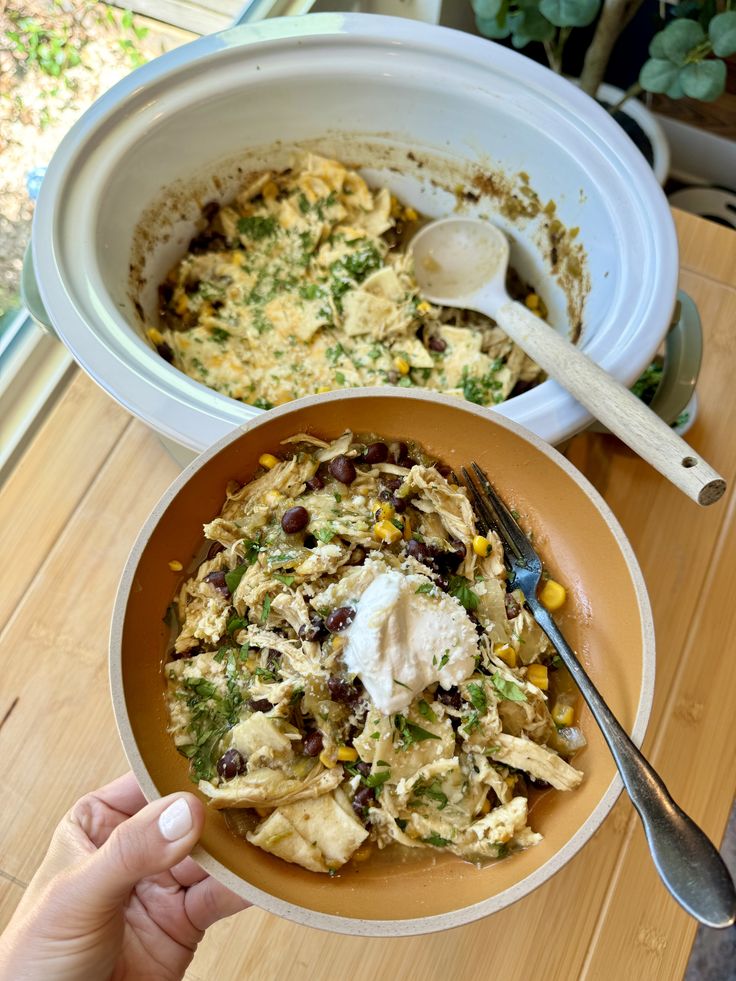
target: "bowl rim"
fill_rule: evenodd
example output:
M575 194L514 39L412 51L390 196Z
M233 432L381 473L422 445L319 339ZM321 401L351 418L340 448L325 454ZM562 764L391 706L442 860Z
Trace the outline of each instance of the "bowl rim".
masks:
M636 745L641 746L649 721L653 700L656 660L653 616L644 578L635 555L620 524L598 491L564 456L531 431L510 419L489 413L487 409L441 394L372 387L343 390L300 398L261 415L218 440L186 467L160 497L139 533L130 552L119 583L112 616L109 646L109 677L115 719L125 754L147 800L152 801L161 797L149 773L135 739L123 692L122 641L127 605L138 564L163 514L189 480L225 447L274 419L308 407L364 398L402 398L437 403L465 410L519 436L561 468L587 495L614 536L631 577L639 608L642 637L642 679L639 700L630 736ZM624 787L618 772L589 816L567 843L537 870L499 894L481 902L446 913L400 920L357 919L315 911L287 902L243 880L198 846L191 855L204 869L236 893L263 909L304 926L355 936L394 937L432 933L469 924L516 903L554 875L586 844L607 816Z
M67 261L59 247L59 197L67 195L78 156L97 147L107 129L139 111L141 94L184 85L187 79L236 53L256 59L291 41L301 52L320 44L329 56L329 46L345 43L402 47L408 55L425 52L485 64L498 74L513 74L539 98L563 104L585 132L606 141L617 170L627 174L631 203L648 216L646 252L657 258L650 275L657 288L638 291L637 320L653 325L661 319L661 331L633 337L621 346L594 336L582 345L606 369L627 385L633 382L654 354L666 331L675 298L678 270L676 234L667 201L643 156L607 113L571 82L517 53L483 38L449 28L380 15L323 13L280 18L235 27L195 40L146 64L113 86L76 122L53 156L42 184L33 224L32 253L44 306L53 313L53 325L83 368L119 402L162 435L199 452L228 426L237 426L263 410L237 402L205 386L163 362L133 329L123 337L107 299L95 317L104 327L90 328L89 302L80 307L72 293ZM589 425L592 416L556 382L548 379L531 391L499 405L495 410L544 430L550 443L565 439Z

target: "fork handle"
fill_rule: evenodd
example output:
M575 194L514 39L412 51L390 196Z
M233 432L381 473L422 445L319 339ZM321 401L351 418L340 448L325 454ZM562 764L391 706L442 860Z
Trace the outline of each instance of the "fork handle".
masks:
M662 780L631 740L617 720L565 640L550 614L535 598L527 598L527 602L535 618L558 652L573 677L601 730L613 756L630 798L641 818L655 866L665 886L681 906L700 922L710 927L727 928L736 922L736 892L729 872L718 851L706 835L675 803Z

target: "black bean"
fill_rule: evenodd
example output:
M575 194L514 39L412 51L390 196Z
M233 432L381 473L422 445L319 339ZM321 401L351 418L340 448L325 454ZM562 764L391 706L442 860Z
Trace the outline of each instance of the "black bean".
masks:
M403 513L406 509L408 503L406 499L394 494L391 499L391 504L392 502L394 508L397 513Z
M388 448L386 444L382 442L376 442L367 446L363 454L363 462L371 465L385 462L388 458Z
M209 201L202 207L202 217L209 223L218 213L220 206L217 201Z
M355 768L362 776L367 777L371 771L371 767L369 763L362 761L360 761L355 764Z
M406 553L419 562L431 568L436 568L435 558L432 548L425 543L412 539L406 545Z
M436 335L432 335L429 339L428 344L430 350L441 353L445 351L447 347L447 342L442 338Z
M353 461L346 456L341 454L331 460L329 464L329 471L334 478L347 485L351 484L356 478L357 472Z
M225 550L225 546L218 542L214 542L210 547L207 553L207 560L214 558L214 556Z
M272 703L266 698L262 698L260 699L251 699L249 702L250 708L255 712L260 712L264 713L270 711L272 707Z
M378 500L385 502L393 502L394 493L388 488L383 488L378 494Z
M158 354L167 362L171 364L174 360L174 353L169 344L165 340L163 342L157 345L156 349Z
M310 517L308 511L303 506L295 506L286 510L281 519L281 525L283 530L288 534L293 534L297 533L305 528L309 522Z
M306 641L318 641L327 637L329 632L325 626L324 620L315 613L310 618L310 624L303 624L299 627L298 634L299 638Z
M328 680L328 690L333 701L345 703L349 705L357 702L360 698L361 693L356 687L345 680L336 676L331 676Z
M452 539L450 542L450 549L446 550L437 549L434 555L435 561L440 570L454 572L464 559L466 554L466 548L464 544L458 540Z
M314 491L320 490L324 488L324 481L319 474L315 473L313 477L306 481L306 486L309 490Z
M521 611L521 607L515 598L511 593L506 593L504 599L506 615L509 620L516 618Z
M188 659L197 656L202 653L202 647L194 647L182 652L173 651L171 655L172 660Z
M446 705L455 709L461 709L463 702L461 693L457 687L452 687L446 690L439 686L436 692L436 699Z
M303 740L304 755L312 757L317 757L323 751L323 735L321 731L317 730L304 735Z
M448 465L438 462L434 463L434 467L443 478L448 479L453 476L453 472L452 468Z
M229 597L231 596L231 592L227 584L224 571L220 570L209 572L204 578L204 580L214 587L213 588L224 596Z
M387 372L386 378L389 384L395 385L398 383L400 376L398 371L392 369Z
M446 576L440 575L435 577L435 583L442 591L447 592L449 589L449 578Z
M403 465L403 460L409 457L408 445L404 442L396 442L391 444L390 450L392 462L398 465Z
M541 778L537 778L527 775L526 779L536 788L541 790L544 789L551 789L552 785L543 779Z
M353 798L352 803L353 808L357 816L362 820L366 819L368 807L372 805L375 801L375 792L372 788L361 786L356 792Z
M334 633L342 631L352 623L355 617L356 613L354 608L346 606L334 609L325 619L325 625L330 632Z
M246 765L246 761L240 752L236 749L228 749L220 758L217 762L216 767L218 773L224 780L229 780L244 772Z

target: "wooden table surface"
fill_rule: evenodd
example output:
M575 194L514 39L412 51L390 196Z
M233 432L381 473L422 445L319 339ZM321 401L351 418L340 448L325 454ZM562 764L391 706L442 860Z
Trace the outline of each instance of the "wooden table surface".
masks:
M78 372L3 488L0 505L0 754L4 773L0 814L0 928L5 924L42 857L55 823L76 798L126 770L107 690L107 638L113 598L126 555L145 517L178 469L153 434ZM384 940L348 938L299 927L253 908L210 929L186 977L193 979L343 979L502 979L671 979L683 977L696 926L665 893L649 860L644 835L628 801L623 797L588 846L547 884L516 905L480 923L431 937ZM733 491L710 509L699 509L610 437L583 435L574 440L567 453L606 497L633 544L651 593L657 634L657 691L645 749L680 804L719 842L736 789L736 660L736 526ZM681 285L698 304L705 332L705 356L698 388L701 411L688 439L734 486L736 482L736 379L733 333L736 322L736 235L731 231L685 214L676 214L681 250Z

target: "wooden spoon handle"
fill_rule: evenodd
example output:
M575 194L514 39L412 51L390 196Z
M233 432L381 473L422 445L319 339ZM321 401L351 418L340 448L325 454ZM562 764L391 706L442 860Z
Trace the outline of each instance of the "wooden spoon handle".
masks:
M613 433L692 499L702 505L709 505L721 498L727 486L723 478L659 417L563 336L552 329L520 303L508 301L501 304L491 314L507 335L553 378L563 386Z

